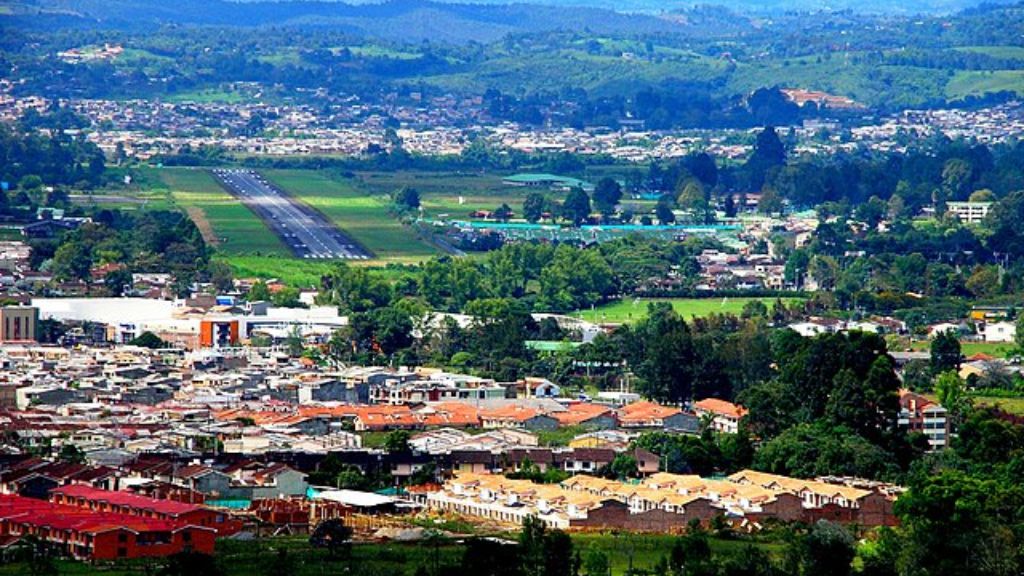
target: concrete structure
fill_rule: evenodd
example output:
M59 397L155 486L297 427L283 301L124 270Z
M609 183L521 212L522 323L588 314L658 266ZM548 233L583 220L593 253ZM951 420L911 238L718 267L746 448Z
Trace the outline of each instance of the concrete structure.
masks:
M0 537L6 541L27 536L34 536L56 548L62 554L81 560L108 560L168 556L188 549L205 554L214 554L215 531L210 528L196 526L183 522L94 510L84 507L62 505L41 500L16 496L0 496Z
M527 516L535 516L550 527L665 532L682 530L694 519L706 524L716 517L724 517L749 527L768 519L809 522L825 519L864 526L895 525L892 504L900 488L878 484L868 490L841 479L804 480L745 470L723 480L707 479L698 476L655 473L638 484L626 483L585 475L576 475L557 485L545 485L489 474L458 474L438 490L427 495L426 502L431 508L509 525L519 524Z
M50 499L53 504L84 509L100 513L113 513L127 516L161 520L209 529L222 536L233 534L240 529L240 525L222 512L196 505L169 500L150 498L125 492L104 490L78 484L74 484L53 489L50 493Z
M39 309L34 307L16 306L2 306L0 310L0 343L25 343L37 341L37 327L39 316Z
M983 323L978 325L978 332L986 342L1004 343L1009 342L1014 342L1016 335L1016 323L1005 321L998 322L991 322Z
M987 216L993 204L992 202L947 202L947 213L956 217L962 222L969 224L976 224L982 222Z
M904 431L913 433L917 432L922 433L927 437L929 445L932 450L938 450L947 446L951 431L946 409L937 403L930 400L921 395L903 389L900 393L900 413L898 417L898 427Z

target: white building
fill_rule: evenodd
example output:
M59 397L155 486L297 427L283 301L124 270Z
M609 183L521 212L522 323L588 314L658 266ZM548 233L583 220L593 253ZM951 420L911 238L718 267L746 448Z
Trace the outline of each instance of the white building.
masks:
M1016 334L1016 324L1011 322L1002 321L982 324L979 324L978 329L979 333L983 338L985 342L1014 342Z
M974 224L979 223L987 217L993 203L989 202L947 202L947 213L956 217L962 222L969 224Z

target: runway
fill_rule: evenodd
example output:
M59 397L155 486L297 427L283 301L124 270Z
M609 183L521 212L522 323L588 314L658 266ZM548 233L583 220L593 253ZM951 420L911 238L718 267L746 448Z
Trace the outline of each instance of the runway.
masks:
M245 169L213 169L212 174L222 186L260 217L265 223L292 251L296 257L310 259L368 259L371 255L352 240L321 214L303 204L253 170Z

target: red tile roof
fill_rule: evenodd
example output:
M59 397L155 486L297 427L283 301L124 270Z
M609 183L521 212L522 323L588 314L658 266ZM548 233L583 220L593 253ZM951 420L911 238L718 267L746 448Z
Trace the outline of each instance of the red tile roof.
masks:
M150 511L160 514L174 517L202 510L202 507L170 500L154 499L125 492L104 490L82 485L70 485L52 489L50 494L60 494L68 498L80 498L94 502L102 502L114 505Z
M57 530L73 530L86 533L100 533L120 529L124 529L136 532L155 531L175 531L192 525L177 521L142 517L116 513L98 512L88 509L56 504L41 500L11 495L0 495L0 519L14 523L48 527ZM196 529L213 530L195 526Z
M699 401L694 404L695 410L702 411L733 418L741 418L747 414L747 410L743 407L724 400L713 398L708 398Z

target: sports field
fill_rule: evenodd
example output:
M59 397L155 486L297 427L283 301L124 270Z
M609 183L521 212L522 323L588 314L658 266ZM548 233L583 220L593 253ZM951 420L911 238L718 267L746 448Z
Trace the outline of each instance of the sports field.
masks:
M267 170L262 172L267 178L294 196L325 215L341 229L370 251L380 260L418 260L438 253L431 245L418 237L415 231L401 224L389 211L390 200L388 196L376 194L370 195L356 187L352 182L333 179L319 172L302 170Z
M576 312L572 315L592 322L621 324L639 321L647 316L648 304L656 302L669 302L678 313L686 319L714 314L740 314L745 304L752 301L762 301L770 310L777 298L726 297L725 298L632 299L625 299L589 310ZM788 306L802 301L802 298L782 298L781 300Z
M149 169L149 173L157 178L168 192L173 203L188 213L209 243L215 246L219 252L230 255L267 255L288 256L290 252L256 215L221 188L206 170L175 167Z

